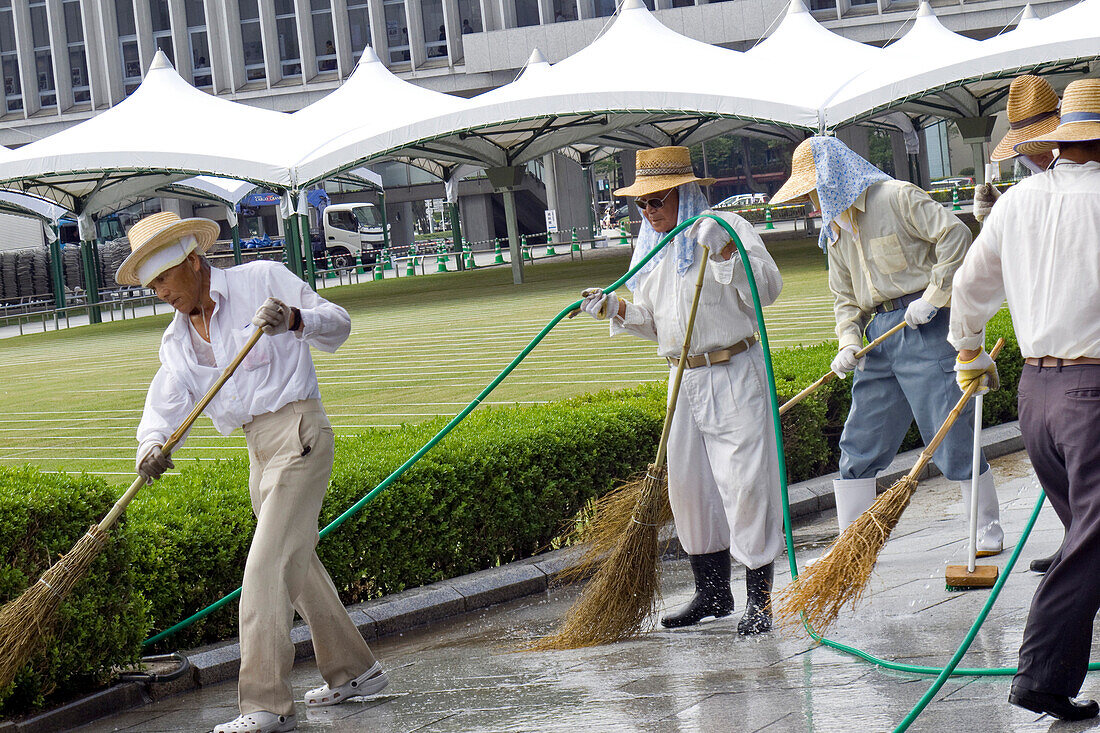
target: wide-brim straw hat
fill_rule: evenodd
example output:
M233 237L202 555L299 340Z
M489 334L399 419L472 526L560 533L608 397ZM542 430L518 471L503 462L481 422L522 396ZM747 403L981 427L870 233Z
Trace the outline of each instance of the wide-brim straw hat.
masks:
M119 284L132 285L146 285L157 275L183 261L187 253L181 250L181 256L168 258L152 273L146 273L145 283L139 277L139 269L152 255L178 242L187 235L193 235L198 242L197 250L207 252L217 239L220 229L216 222L203 218L182 219L174 212L161 212L143 218L131 227L127 234L131 248L131 253L118 269L115 278Z
M1006 113L1010 128L1009 132L999 141L990 155L990 161L997 162L1012 158L1017 155L1013 148L1018 143L1053 132L1059 126L1059 117L1058 113L1059 101L1057 94L1045 79L1032 75L1023 75L1013 80L1010 86L1007 104Z
M797 146L792 156L791 176L771 198L769 203L778 204L797 199L805 196L817 188L816 171L812 146L811 142L812 138L808 138Z
M686 146L667 146L636 151L635 181L629 186L614 191L615 196L642 197L691 182L696 182L707 187L715 182L716 178L702 178L695 175L691 162L690 152Z
M1046 152L1064 143L1081 142L1100 140L1100 79L1084 79L1073 82L1066 87L1062 99L1060 123L1052 132L1016 144L1014 148L1017 153L1023 155L1034 155Z

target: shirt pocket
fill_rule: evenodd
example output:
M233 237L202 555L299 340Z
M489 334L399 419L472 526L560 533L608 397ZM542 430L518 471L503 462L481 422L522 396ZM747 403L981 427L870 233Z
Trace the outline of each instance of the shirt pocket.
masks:
M870 253L877 268L884 274L891 274L906 270L909 266L900 242L896 234L890 234L883 237L873 238L869 240Z
M272 349L270 339L274 337L265 335L260 338L241 362L240 369L244 371L252 371L267 366L272 360ZM242 329L234 329L230 332L228 350L231 358L235 357L251 337L256 327L250 325Z

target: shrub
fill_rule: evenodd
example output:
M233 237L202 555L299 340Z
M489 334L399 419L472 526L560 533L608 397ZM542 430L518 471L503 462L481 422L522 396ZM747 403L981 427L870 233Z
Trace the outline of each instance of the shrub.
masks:
M60 697L106 680L113 664L132 662L140 657L140 643L150 627L134 566L133 540L124 522L114 528L109 542L94 562L85 578L59 608L57 632L8 689L0 691L0 714L6 715L42 704L50 695ZM117 493L100 478L44 474L32 467L0 468L0 602L6 603L19 595L111 508Z

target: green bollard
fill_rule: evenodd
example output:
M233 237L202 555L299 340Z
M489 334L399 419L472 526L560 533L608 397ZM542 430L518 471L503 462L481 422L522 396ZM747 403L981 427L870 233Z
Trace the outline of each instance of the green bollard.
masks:
M765 206L765 230L774 230L774 226L772 217L771 208L770 206Z
M620 222L620 245L625 246L629 245L628 234L627 229L625 223Z
M520 243L522 254L523 252L523 259L529 261L533 261L533 255L530 249L527 245L525 236L523 236Z
M467 269L472 270L477 268L477 267L472 249L467 249L465 265Z
M447 256L441 249L437 255L437 273L443 273L448 272L447 261Z
M407 259L406 271L405 273L406 277L410 277L415 276L415 258L410 255Z
M392 270L393 266L392 259L390 254L388 248L384 248L381 253L381 257L383 261L383 270Z
M571 251L574 252L581 252L581 248L579 242L577 234L576 227L572 227L571 242L572 240Z
M960 211L961 207L959 203L959 195L958 186L957 184L952 187L952 211Z
M505 264L505 261L502 252L499 240L496 241L495 251L494 264Z
M553 240L549 233L547 236L547 247L545 252L546 256L556 256L556 252Z
M384 268L383 263L376 259L375 264L373 268L373 281L379 281L384 279Z

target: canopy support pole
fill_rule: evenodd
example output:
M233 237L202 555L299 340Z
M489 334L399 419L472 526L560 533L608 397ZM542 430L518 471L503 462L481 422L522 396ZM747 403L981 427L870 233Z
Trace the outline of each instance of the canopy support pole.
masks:
M379 206L381 214L383 237L383 249L388 251L390 247L389 227L386 209L386 197L384 191L378 191L379 202Z
M56 309L62 309L66 307L64 273L61 251L61 244L57 235L57 226L52 226L53 237L49 243L50 270L53 283L53 291Z
M457 202L448 202L449 213L454 244L457 255L457 262L459 271L465 270L465 261L463 256L463 239L460 218L460 211Z
M582 164L582 170L585 180L589 226L590 249L594 249L596 244L596 228L597 218L595 210L595 202L593 194L593 180L591 168L591 163Z
M522 255L520 247L514 188L509 187L503 191L505 213L513 278L513 284L519 285L524 283L524 275Z
M98 269L95 263L97 244L95 239L81 241L81 256L89 319L90 323L97 324L102 322L102 316L100 306Z
M241 249L239 223L239 216L235 206L227 206L227 219L230 226L232 239L232 249L234 262L234 266L242 264L243 260Z

